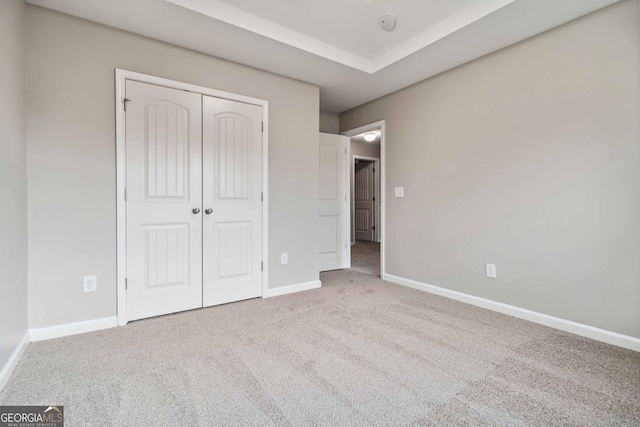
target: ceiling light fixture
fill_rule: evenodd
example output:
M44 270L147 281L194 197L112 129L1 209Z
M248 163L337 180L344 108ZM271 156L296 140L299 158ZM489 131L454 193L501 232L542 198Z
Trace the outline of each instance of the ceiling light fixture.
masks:
M381 18L380 23L383 29L390 32L394 30L395 29L397 20L396 19L393 15L385 15Z
M373 142L376 138L376 134L374 133L368 133L364 135L364 137L365 141L369 142Z

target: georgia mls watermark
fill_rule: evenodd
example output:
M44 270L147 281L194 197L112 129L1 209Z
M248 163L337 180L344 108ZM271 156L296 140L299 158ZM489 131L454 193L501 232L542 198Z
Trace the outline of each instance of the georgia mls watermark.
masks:
M0 427L64 427L64 406L0 406Z

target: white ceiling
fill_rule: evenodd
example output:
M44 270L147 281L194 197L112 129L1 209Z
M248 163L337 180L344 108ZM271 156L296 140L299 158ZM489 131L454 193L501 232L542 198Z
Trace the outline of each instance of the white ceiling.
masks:
M31 3L236 62L318 85L321 90L321 108L332 112L341 112L377 98L611 4L619 0L108 0L26 0ZM395 32L388 32L379 27L379 17L389 13L397 17L398 23Z
M425 47L511 3L516 0L311 0L165 0L189 9L306 51L371 74ZM394 31L385 31L380 24L380 17L390 14L400 19Z

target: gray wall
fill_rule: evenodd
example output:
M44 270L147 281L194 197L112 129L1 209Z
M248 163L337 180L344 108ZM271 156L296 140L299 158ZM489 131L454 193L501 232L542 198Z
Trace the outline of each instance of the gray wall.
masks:
M351 242L355 243L355 218L354 220L355 209L353 200L355 192L354 185L354 156L362 156L380 158L380 143L375 144L352 141L350 143L350 157L351 155L350 172L351 210Z
M386 119L386 273L467 293L640 338L640 176L639 1L628 0L345 113L339 118L343 130ZM497 280L484 278L485 262L497 264ZM394 186L405 186L405 198L393 198Z
M1 371L27 330L27 181L26 134L26 107L25 53L26 35L25 6L22 1L10 0L0 0L0 198L2 205L0 209L0 368Z
M339 118L339 114L326 111L320 110L319 120L319 124L320 132L327 133L336 134L340 134Z
M269 138L269 270L270 287L278 287L318 280L317 249L311 242L317 242L319 89L311 85L250 68L34 6L28 6L29 204L29 322L33 328L116 315L116 250L114 68L121 68L268 100L270 117ZM82 275L98 275L98 292L86 294L82 292ZM280 267L279 256L281 252L289 252L289 265Z

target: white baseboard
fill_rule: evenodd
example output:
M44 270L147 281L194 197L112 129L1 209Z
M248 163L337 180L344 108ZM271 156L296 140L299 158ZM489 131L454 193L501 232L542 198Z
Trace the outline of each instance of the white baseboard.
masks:
M34 342L73 335L106 329L116 327L118 326L116 316L102 318L86 321L65 324L42 328L32 329L30 331L31 341Z
M263 298L268 298L278 296L319 288L321 287L321 281L319 280L314 281L293 285L276 288L268 289L263 296Z
M640 339L568 320L544 314L530 310L451 290L384 273L383 279L387 281L423 291L459 301L522 319L603 342L628 349L640 352Z
M5 365L0 372L0 391L4 388L23 354L27 347L30 341L30 336L29 331L26 331L23 337L16 347L8 360Z

